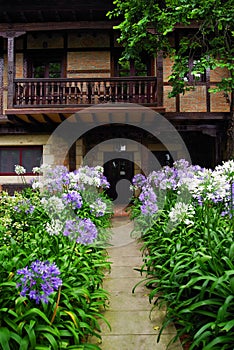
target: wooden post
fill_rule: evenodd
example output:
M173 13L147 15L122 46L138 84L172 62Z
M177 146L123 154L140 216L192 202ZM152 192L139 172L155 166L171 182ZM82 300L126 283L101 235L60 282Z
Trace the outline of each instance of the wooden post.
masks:
M0 53L0 116L4 115L3 114L3 82L4 66L4 58L3 53Z
M156 62L157 68L157 102L157 106L161 107L162 105L163 107L163 56L162 52L159 52L157 56Z
M8 88L7 108L12 108L13 106L14 88L15 68L15 64L14 59L15 55L14 50L14 39L19 36L20 36L26 33L25 32L20 32L10 31L6 32L0 32L0 36L1 36L8 39Z

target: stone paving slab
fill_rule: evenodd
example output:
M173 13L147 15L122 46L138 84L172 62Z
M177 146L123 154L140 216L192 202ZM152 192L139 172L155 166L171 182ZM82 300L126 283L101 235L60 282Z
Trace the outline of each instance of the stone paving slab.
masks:
M176 331L173 325L166 327L161 336L159 344L157 339L163 319L165 315L165 310L156 309L150 314L152 306L148 300L148 296L151 290L147 289L143 283L138 286L132 295L132 288L145 277L133 268L140 268L142 264L142 254L140 250L141 245L134 240L130 243L108 248L108 251L110 256L109 260L112 262L111 273L106 275L103 287L110 293L109 308L104 312L104 316L111 325L111 331L103 320L100 322L102 333L102 342L95 338L91 339L92 343L99 345L102 350L183 350L179 341L167 348L168 342L175 336ZM128 218L114 218L113 225L115 229L113 242L124 242L124 234L130 237L131 225ZM127 237L126 242L130 239ZM121 235L118 237L119 231Z
M102 331L103 335L137 335L151 335L155 336L158 335L161 325L163 319L165 315L165 312L158 310L151 315L148 309L146 310L121 310L123 311L115 310L114 311L110 310L108 312L108 321L111 326L111 332L106 324L107 323L101 323ZM169 325L169 326L165 328L164 333L173 335L175 333L175 329L173 325Z
M166 349L167 344L172 338L167 335L162 335L160 339L159 343L157 343L157 337L153 335L136 335L127 335L105 336L103 342L98 343L102 350L182 350L180 342L174 343L167 348Z
M140 268L142 264L142 258L139 256L123 256L119 255L121 256L114 256L109 259L113 264L115 266L130 266L134 269L135 268Z
M103 286L106 289L111 293L114 291L125 291L127 292L130 291L130 293L136 284L141 282L141 279L139 278L127 277L114 278L108 277L110 278L106 278ZM138 291L144 292L146 291L144 285L142 284L140 284L137 288Z
M116 291L111 293L110 298L110 306L108 310L112 310L110 311L117 310L121 311L138 310L146 310L150 311L152 307L152 306L148 301L148 296L149 295L144 292L138 292L133 294L130 292Z
M137 271L130 266L117 266L112 264L111 271L111 278L121 278L132 277L139 278L140 280L140 275L139 271ZM110 277L108 274L106 277Z

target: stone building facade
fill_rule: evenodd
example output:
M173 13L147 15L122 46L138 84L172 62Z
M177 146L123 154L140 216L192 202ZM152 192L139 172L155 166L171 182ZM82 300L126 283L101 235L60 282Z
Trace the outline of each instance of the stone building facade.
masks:
M167 98L171 88L168 82L172 64L169 58L144 56L141 69L131 65L123 67L118 62L122 49L116 41L117 34L113 28L116 22L107 19L106 14L112 5L111 1L105 0L98 6L95 1L71 1L68 7L65 1L17 1L12 5L10 0L0 6L0 171L0 185L18 184L21 180L14 173L13 164L19 163L27 167L27 182L32 178L31 168L40 164L53 162L50 146L50 137L64 121L77 114L76 123L89 126L84 134L77 133L77 137L61 161L72 170L83 164L84 158L95 146L95 154L92 159L92 165L105 165L105 171L112 183L116 184L121 177L120 173L125 173L127 180L140 171L152 171L148 158L144 153L146 148L156 157L161 166L183 156L180 143L176 142L168 136L166 145L158 134L167 133L166 126L162 130L157 120L158 112L174 128L184 142L193 163L208 167L213 167L222 161L225 144L225 135L230 108L227 97L221 93L209 94L209 88L215 86L225 74L223 70L207 71L196 84L195 88L184 95L179 95L175 98ZM113 111L105 116L107 106L113 108L118 104L122 106L123 115L117 117ZM121 149L121 138L136 141ZM141 118L131 106L143 106L147 111L141 110ZM104 143L115 138L116 142ZM117 166L112 165L115 158ZM133 118L129 125L129 117ZM150 134L150 124L153 129Z

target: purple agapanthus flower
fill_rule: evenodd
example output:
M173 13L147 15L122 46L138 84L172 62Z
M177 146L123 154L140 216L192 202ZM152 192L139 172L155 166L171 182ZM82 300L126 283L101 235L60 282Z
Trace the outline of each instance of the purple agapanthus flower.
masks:
M19 213L23 213L22 212L28 215L28 214L32 214L34 212L35 208L36 207L32 205L30 200L28 199L24 199L22 200L17 203L18 204L14 206L14 210Z
M35 300L36 304L40 304L40 301L48 303L50 294L57 290L62 284L62 280L57 276L61 273L55 263L51 263L48 261L44 262L39 260L37 260L31 264L30 267L26 266L26 267L17 271L17 275L22 275L19 282L16 287L21 288L20 296L27 296L31 299Z
M132 182L133 186L138 187L136 188L141 188L146 184L147 180L145 176L141 174L137 174L133 177Z
M150 215L155 214L158 210L157 200L157 196L153 188L149 186L146 186L142 188L142 191L139 197L139 198L142 203L142 204L140 208L143 215Z
M65 225L64 232L63 231L64 236L68 236L70 240L74 240L78 243L86 245L91 244L92 244L97 237L98 233L97 229L95 225L89 218L85 219L82 219L78 217L77 216L76 220L67 220Z
M74 190L67 192L62 195L63 202L67 205L71 205L72 209L80 209L82 207L83 201L81 196L80 193Z
M49 168L44 171L43 189L48 191L48 192L52 194L52 193L63 192L64 188L69 186L69 174L68 169L64 166L57 166L52 169Z
M91 213L92 213L97 217L99 217L105 215L107 207L106 203L104 202L99 198L96 201L90 205L90 209Z

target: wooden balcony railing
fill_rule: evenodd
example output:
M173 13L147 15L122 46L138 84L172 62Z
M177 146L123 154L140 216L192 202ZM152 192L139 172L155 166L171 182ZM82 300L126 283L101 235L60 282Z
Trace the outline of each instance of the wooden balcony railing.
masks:
M41 79L36 79L32 78L28 79L14 79L14 94L13 107L30 107L58 105L85 105L98 104L110 102L126 102L144 104L144 105L151 104L157 106L157 82L156 77L112 77L110 78L82 78L77 79L69 78L70 79L63 78L57 79L53 78L49 79L45 78Z

